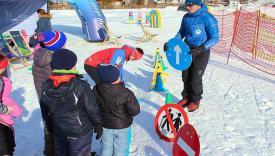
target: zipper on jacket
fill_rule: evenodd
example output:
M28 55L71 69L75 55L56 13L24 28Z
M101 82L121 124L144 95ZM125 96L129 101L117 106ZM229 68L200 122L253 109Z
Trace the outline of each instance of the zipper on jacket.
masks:
M80 125L82 126L82 124L78 115L77 114L77 118L78 120Z

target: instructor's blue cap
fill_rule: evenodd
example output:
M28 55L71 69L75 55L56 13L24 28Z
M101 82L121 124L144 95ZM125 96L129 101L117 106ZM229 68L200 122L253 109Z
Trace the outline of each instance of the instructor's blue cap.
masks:
M202 5L202 0L186 0L185 3L187 5L200 5L198 6Z

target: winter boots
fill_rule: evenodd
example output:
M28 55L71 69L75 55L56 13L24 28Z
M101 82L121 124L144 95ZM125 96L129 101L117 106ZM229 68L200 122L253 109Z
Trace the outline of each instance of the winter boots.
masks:
M190 102L186 99L183 99L179 101L178 104L185 108L186 106L188 110L190 112L192 112L199 108L200 101L194 102Z
M191 112L192 112L199 108L200 101L196 101L198 102L191 102L187 107L188 111Z
M186 107L188 104L188 100L187 99L183 99L179 101L178 104L182 106L182 107Z

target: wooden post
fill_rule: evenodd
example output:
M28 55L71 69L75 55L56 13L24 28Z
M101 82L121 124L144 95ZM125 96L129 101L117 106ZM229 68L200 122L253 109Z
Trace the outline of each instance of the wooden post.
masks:
M230 49L227 60L227 64L228 64L230 56L232 49L232 47L234 44L237 31L238 21L240 16L241 10L238 10L234 12L234 17L235 15L234 22L234 30L232 39Z
M47 13L51 14L50 13L50 11L49 4L50 6L49 2L50 4L49 0L47 0L47 4L46 2L47 8Z
M223 35L224 21L224 14L225 16L224 11L223 9L222 19L221 23L222 21L221 25L222 23L221 29L222 27L221 36L221 42L223 39Z
M260 14L260 10L257 10L256 13L256 23L255 30L254 39L252 53L252 60L255 60L256 59L257 51L257 42L259 34L259 28Z

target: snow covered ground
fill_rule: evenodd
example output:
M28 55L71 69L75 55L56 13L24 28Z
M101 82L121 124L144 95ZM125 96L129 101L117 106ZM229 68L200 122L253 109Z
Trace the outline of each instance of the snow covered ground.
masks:
M204 85L204 91L202 103L197 111L192 113L188 113L189 121L196 129L200 137L201 147L201 156L275 156L275 77L264 73L253 68L235 58L231 58L228 65L226 62L226 57L212 53L210 60L203 79ZM162 29L152 29L148 28L151 32L159 34L155 40L137 45L134 41L122 37L121 42L124 44L129 44L133 46L139 46L145 50L145 56L141 61L130 62L125 65L125 78L127 87L134 91L141 103L141 113L136 117L132 128L133 134L132 143L130 148L131 156L172 156L172 144L164 141L160 140L154 129L154 121L155 115L158 110L165 102L165 93L151 92L148 91L152 77L153 70L152 63L152 56L156 48L162 48L164 42L175 35L179 28L182 17L184 13L175 11L175 8L162 9ZM15 128L16 130L16 156L42 156L43 144L43 131L38 100L34 88L32 76L27 69L23 69L16 71L12 71L11 78L13 82L13 88L12 97L23 107L23 114L21 119L16 120ZM78 57L77 67L88 81L88 78L83 69L84 59L96 51L113 46L99 46L98 43L90 43L84 40L80 21L77 15L74 11L62 11L52 11L53 17L52 24L54 29L65 32L68 38L67 47L77 53ZM126 24L129 10L103 10L109 26L115 35L142 37L143 34L140 26L133 24ZM168 70L167 87L172 94L175 102L181 99L180 94L182 90L181 72L175 70L165 62L169 68ZM99 151L98 141L93 141L93 150ZM137 14L139 10L132 10L134 13L134 19L137 20ZM140 11L146 11L145 8Z

